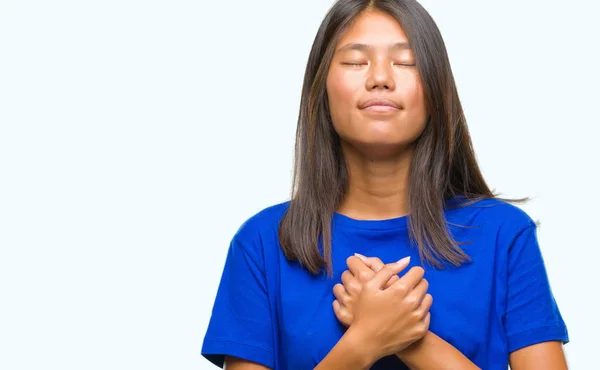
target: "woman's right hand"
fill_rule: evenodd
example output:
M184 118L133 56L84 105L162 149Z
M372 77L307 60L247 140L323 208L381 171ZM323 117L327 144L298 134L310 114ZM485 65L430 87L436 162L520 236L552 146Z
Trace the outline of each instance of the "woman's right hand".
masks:
M422 267L413 267L401 278L386 287L389 280L406 266L399 262L385 265L372 279L364 284L354 308L354 318L349 330L358 335L375 359L398 353L424 336L429 329L430 317L429 309L432 303L432 297L427 293L428 285L427 281L423 279L424 271Z

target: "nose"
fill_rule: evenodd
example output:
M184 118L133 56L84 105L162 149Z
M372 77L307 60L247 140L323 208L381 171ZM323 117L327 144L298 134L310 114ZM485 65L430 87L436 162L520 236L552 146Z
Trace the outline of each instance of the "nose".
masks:
M393 73L393 65L382 62L376 62L371 64L369 71L368 77L366 83L367 90L380 89L389 90L393 91L396 87Z

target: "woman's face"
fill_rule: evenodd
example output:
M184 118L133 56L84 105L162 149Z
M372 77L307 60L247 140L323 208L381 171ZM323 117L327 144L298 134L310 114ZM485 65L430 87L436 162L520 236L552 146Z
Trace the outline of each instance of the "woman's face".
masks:
M327 77L327 93L333 126L343 140L368 155L392 155L400 152L414 142L423 132L427 117L422 88L413 52L408 45L408 39L401 26L393 17L378 11L367 11L358 16L352 25L339 40Z

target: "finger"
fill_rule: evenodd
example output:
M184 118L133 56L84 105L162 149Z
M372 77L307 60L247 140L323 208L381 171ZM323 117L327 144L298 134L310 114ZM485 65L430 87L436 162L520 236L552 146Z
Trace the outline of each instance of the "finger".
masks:
M427 328L428 327L430 326L430 322L431 314L432 313L428 312L427 313L423 320Z
M376 274L367 284L379 289L383 288L393 275L397 275L401 271L408 266L411 257L407 257L402 259L395 263L387 264L378 272Z
M369 267L370 267L372 271L378 272L385 264L379 258L375 257L369 257L368 259L367 257L365 264Z
M379 258L375 257L367 257L361 254L355 252L354 256L358 257L362 262L374 271L377 272L384 265ZM377 269L373 268L375 263L378 268ZM376 262L379 261L379 263Z
M386 289L390 287L392 285L397 281L400 279L398 275L393 275L387 283L385 287Z
M392 276L385 286L385 290L386 289L392 286L396 281L400 280L400 277L397 275L393 275L395 276ZM407 257L402 260L406 260L405 261L407 267L410 262L410 257ZM381 263L383 263L380 259L376 257L371 257L376 259Z
M342 284L347 287L348 286L349 286L352 279L354 279L354 277L352 273L348 270L346 270L342 273L341 278Z
M364 283L370 280L375 274L359 257L355 256L350 256L347 260L347 264L351 273L355 277L360 281Z
M375 257L365 257L365 260L362 261L368 266L374 271L377 272L385 265L379 258ZM398 275L394 275L387 283L385 287L386 288L390 287L393 283L399 279Z
M346 304L348 301L349 296L344 287L342 284L335 284L333 288L333 292L336 299L338 301L342 304Z
M358 253L354 253L354 257L355 256L362 260L364 262L362 263L368 264L369 257L367 257L363 255Z
M394 284L395 285L401 283L406 289L408 293L415 288L420 282L424 275L424 270L421 266L416 266L411 268L408 272L401 277L399 281Z
M372 270L375 272L378 272L385 265L382 261L382 260L377 257L367 257L357 253L355 253L355 256L359 257L362 261L366 265Z
M363 255L356 253L355 252L355 256L359 257L372 271L377 272L385 265L379 258L375 257L367 257ZM385 287L385 288L389 288L392 284L398 280L400 278L396 275L394 275L388 282Z
M408 292L407 297L412 303L413 301L413 306L415 309L421 306L421 304L427 292L429 284L426 279L422 279L413 290Z
M424 278L422 278L415 288L414 288L412 293L410 294L414 294L419 298L419 302L421 302L427 292L429 285L428 281Z
M333 303L333 307L334 313L337 319L343 324L347 326L350 326L353 320L352 316L344 306L340 304L336 299Z
M335 314L338 319L339 320L340 320L340 316L339 314L341 310L341 306L339 302L340 301L334 300L333 303L333 309Z
M431 294L426 294L423 300L419 309L425 311L423 312L428 312L431 308L433 302L433 298Z
M427 312L421 320L420 320L418 325L419 327L418 329L421 334L418 336L425 335L426 335L430 326L431 314L430 312Z
M342 273L342 277L341 277L343 285L347 294L351 296L358 296L362 290L364 284L358 278L354 277L350 271L347 270Z

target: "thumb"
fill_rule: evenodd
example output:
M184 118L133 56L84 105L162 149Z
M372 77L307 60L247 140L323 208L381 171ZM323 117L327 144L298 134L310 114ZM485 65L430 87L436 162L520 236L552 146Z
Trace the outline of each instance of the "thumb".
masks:
M400 272L407 267L410 262L410 256L402 259L394 263L388 264L381 269L376 274L369 283L379 289L384 288L387 283L392 277Z

